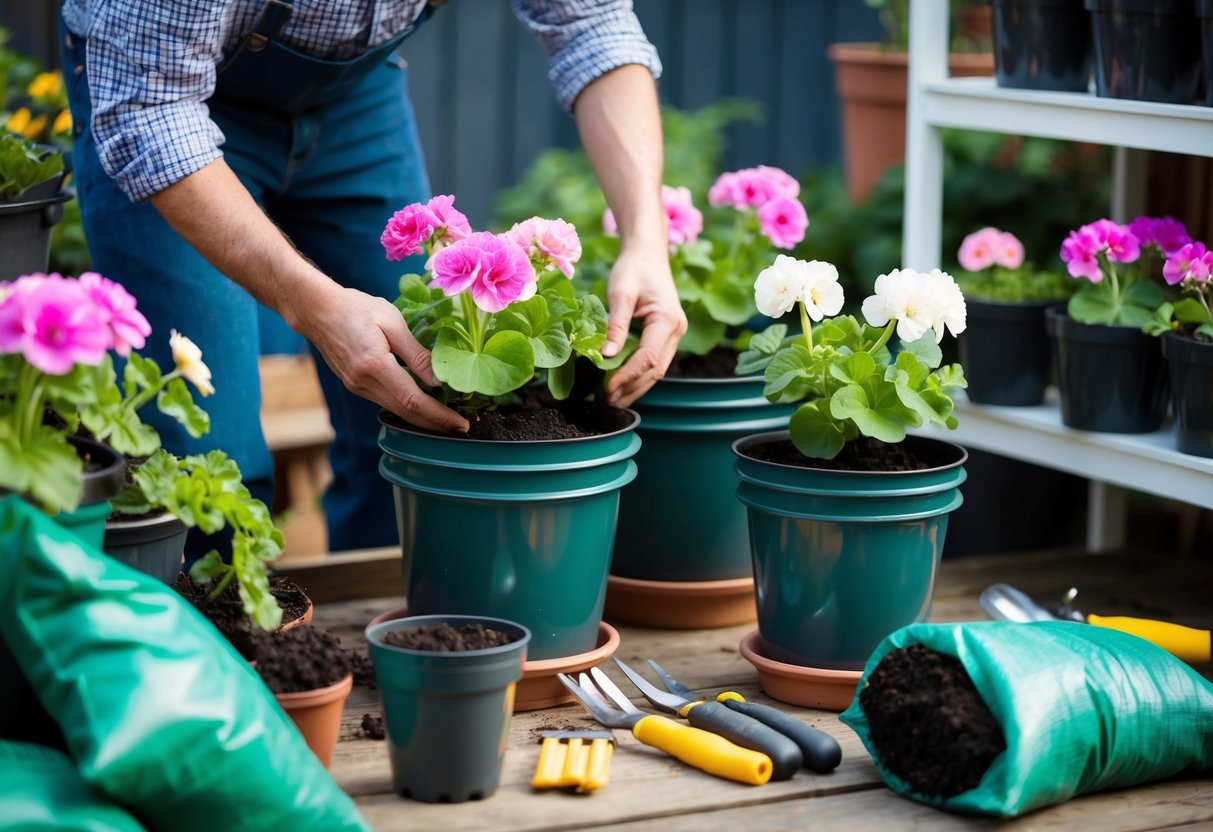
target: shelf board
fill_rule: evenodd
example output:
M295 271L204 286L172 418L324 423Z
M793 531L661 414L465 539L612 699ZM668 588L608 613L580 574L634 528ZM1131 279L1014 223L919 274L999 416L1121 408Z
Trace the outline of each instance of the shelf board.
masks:
M1093 94L1033 91L998 87L992 78L954 78L923 86L922 106L926 123L937 126L1062 139L1202 156L1213 155L1213 107L1167 104L1097 97Z
M1006 407L973 404L962 396L956 399L956 414L960 424L955 431L933 430L923 432L974 448L1119 486L1213 509L1213 459L1183 454L1175 450L1175 438L1172 429L1137 435L1087 432L1066 427L1062 424L1054 390L1044 405L1032 407Z

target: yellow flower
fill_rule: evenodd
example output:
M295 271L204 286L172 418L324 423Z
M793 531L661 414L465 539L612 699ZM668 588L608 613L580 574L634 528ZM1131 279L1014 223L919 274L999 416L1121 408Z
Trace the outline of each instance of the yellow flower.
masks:
M54 122L52 128L52 133L56 135L71 133L72 128L72 118L69 110L65 109L59 113Z
M215 392L211 382L211 372L202 360L200 348L188 338L180 334L174 328L170 336L170 345L177 372L196 387L202 396L209 396Z
M62 73L58 70L50 72L42 72L33 79L28 86L26 92L31 98L58 98L64 93Z
M6 129L14 133L25 136L25 132L31 120L32 114L28 108L22 107L15 111L6 123Z

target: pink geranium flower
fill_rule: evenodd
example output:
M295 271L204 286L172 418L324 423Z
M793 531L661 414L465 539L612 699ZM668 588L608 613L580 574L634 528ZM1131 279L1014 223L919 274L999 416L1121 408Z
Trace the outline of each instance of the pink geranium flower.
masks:
M719 207L735 204L734 196L738 174L733 172L727 172L721 174L709 190L709 202L712 206Z
M668 220L668 235L670 248L695 242L703 228L703 214L694 206L690 190L685 187L662 186L662 200Z
M66 279L57 274L45 275L31 275L20 279L0 305L0 353L20 352L31 365L50 375L65 375L75 364L96 365L100 363L112 341L112 335L101 314L95 309L87 290L76 281Z
M1002 232L999 237L995 252L995 263L1005 268L1014 269L1019 268L1023 263L1025 258L1024 247L1015 235L1009 232Z
M1135 262L1140 257L1140 243L1137 237L1130 232L1126 226L1118 226L1108 231L1106 238L1106 255L1110 261L1125 263Z
M754 169L755 173L765 179L774 195L795 198L799 196L800 186L797 180L781 168L771 166L761 165Z
M985 227L966 236L962 242L958 252L958 260L962 268L970 272L977 272L990 267L996 262L1001 244L1001 233L998 229L991 227Z
M762 232L776 248L790 249L803 240L809 221L805 208L796 198L785 196L778 196L771 199L759 208L758 215Z
M448 297L469 290L477 306L489 313L499 312L515 301L525 300L534 295L536 287L536 275L528 257L521 247L505 237L486 232L477 232L441 250L433 259L434 276L430 285L440 288Z
M538 217L533 217L513 226L504 236L517 245L526 253L536 271L558 269L570 279L574 273L574 266L581 258L582 248L575 226L562 219L550 220Z
M423 246L429 243L436 229L443 223L429 207L420 203L413 203L396 212L389 220L381 237L381 243L385 250L387 259L395 261L409 256L423 253Z
M445 246L466 238L472 233L469 222L463 213L454 208L454 195L439 195L431 198L426 206L437 221L437 226L434 231L433 240L435 244L440 243Z
M96 310L112 333L112 346L121 356L128 356L132 348L140 349L146 344L146 338L151 332L151 326L143 315L137 310L135 298L121 285L94 272L84 272L78 276L78 283L85 289L95 306Z
M1102 282L1103 274L1097 256L1102 246L1086 225L1085 226L1076 231L1072 231L1062 244L1060 254L1062 261L1066 263L1068 273L1073 277L1083 277L1094 283Z
M1167 258L1163 268L1163 275L1166 282L1170 285L1177 285L1187 278L1191 278L1202 282L1208 280L1209 274L1209 265L1206 261L1207 250L1204 244L1200 242L1193 242L1182 247L1175 253Z
M1169 216L1158 218L1146 216L1138 216L1129 226L1129 231L1137 238L1142 246L1157 245L1167 256L1172 254L1193 241L1185 226L1181 221Z

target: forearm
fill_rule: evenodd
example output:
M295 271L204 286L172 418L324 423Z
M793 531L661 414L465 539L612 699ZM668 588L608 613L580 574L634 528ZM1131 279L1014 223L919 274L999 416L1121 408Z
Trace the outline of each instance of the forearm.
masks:
M575 102L573 110L583 144L618 226L623 248L664 253L667 245L666 217L660 197L664 164L661 122L655 83L649 70L642 65L628 64L605 74L584 88Z
M150 201L173 228L218 269L267 306L279 312L291 327L309 336L299 310L315 309L324 295L335 288L335 284L301 255L267 216L223 160L219 159L151 197Z

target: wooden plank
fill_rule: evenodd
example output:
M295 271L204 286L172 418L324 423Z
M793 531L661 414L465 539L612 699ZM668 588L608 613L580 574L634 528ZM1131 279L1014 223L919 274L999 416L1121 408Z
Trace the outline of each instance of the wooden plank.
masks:
M367 602L356 599L376 598L387 592L402 588L401 553L397 546L358 552L298 558L274 567L274 573L285 576L305 589L316 605L350 601L355 609Z

